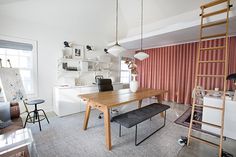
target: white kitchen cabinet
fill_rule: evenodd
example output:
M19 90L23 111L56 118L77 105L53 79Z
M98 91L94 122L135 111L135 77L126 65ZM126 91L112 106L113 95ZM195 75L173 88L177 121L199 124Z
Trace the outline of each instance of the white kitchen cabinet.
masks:
M80 112L80 98L77 96L75 95L78 95L80 90L78 89L80 88L70 88L58 87L54 87L54 96L53 101L54 105L53 108L55 113L59 116L63 116L75 113Z
M62 116L64 116L76 113L85 111L86 107L86 102L79 98L81 97L77 96L81 94L86 94L91 93L98 92L98 88L97 85L91 85L89 86L80 86L66 87L62 87L58 86L54 87L53 96L53 109L56 114L61 117ZM114 90L122 89L123 88L123 84L119 83L113 83Z
M236 101L228 100L226 100L225 108L224 127L224 136L231 138L236 140ZM205 123L206 122L212 123L217 125L221 125L221 113L222 111L214 109L204 107L203 110L203 115L202 119ZM205 97L204 98L204 105L206 105L216 107L222 107L223 101L221 98L207 96ZM216 134L220 134L220 129L204 124L202 124L202 129Z

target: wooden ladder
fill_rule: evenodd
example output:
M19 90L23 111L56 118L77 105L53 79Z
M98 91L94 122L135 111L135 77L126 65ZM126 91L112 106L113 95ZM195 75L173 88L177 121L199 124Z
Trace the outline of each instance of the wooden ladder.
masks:
M205 4L200 7L201 8L201 12L200 16L201 16L200 39L197 57L196 73L195 80L195 92L197 91L198 83L199 79L202 78L219 78L224 79L223 98L223 102L222 107L216 107L205 105L202 104L204 103L199 103L198 99L200 99L194 93L194 95L192 107L191 117L188 135L188 140L187 145L189 145L191 140L195 140L202 143L218 148L218 153L219 157L223 156L222 155L223 133L224 129L224 125L225 103L225 97L227 81L226 79L228 71L228 38L229 16L229 12L232 5L230 5L230 0L216 0L209 3ZM192 127L193 123L198 124L202 124L210 126L216 128L220 129L220 140L218 145L214 143L198 137L192 135ZM201 108L205 107L221 111L221 124L219 125L214 124L202 121L198 121L193 119L194 116L194 112L196 112L196 107ZM222 75L204 74L199 74L199 65L204 63L206 64L217 63L223 63L224 65L224 72ZM213 60L201 61L200 58L201 53L205 53L209 51L213 51L214 50L222 50L224 53L224 59L220 60ZM209 47L204 47L202 46L204 41L215 38L221 38L219 37L225 38L225 46ZM214 26L218 26L221 25L225 25L225 33L216 34L212 35L207 35L203 36L204 32L203 30L207 28L213 28ZM216 21L208 23L204 22L204 19L217 15L222 14L226 14L226 18L224 20ZM206 9L217 6L218 5L226 5L226 7L220 10L208 13L205 13L205 9ZM203 90L206 92L210 92L210 90Z

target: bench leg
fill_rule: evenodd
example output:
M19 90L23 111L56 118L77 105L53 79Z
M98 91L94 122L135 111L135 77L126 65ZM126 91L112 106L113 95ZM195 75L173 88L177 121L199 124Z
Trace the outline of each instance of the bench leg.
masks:
M121 123L119 126L119 137L121 137Z
M166 123L166 110L164 113L164 127ZM163 113L163 112L162 111L162 113Z
M145 138L139 142L137 142L137 133L138 135L137 130L137 124L135 127L135 146L137 146L143 142L154 134L165 126L166 120L166 112L165 110L164 117L164 124L159 128Z
M138 108L141 108L142 106L142 100L139 100L138 104Z

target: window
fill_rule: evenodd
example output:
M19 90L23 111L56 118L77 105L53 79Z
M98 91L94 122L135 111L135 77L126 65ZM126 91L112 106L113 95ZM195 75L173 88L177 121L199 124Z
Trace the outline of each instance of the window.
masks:
M34 44L19 42L4 40L6 39L2 40L0 38L0 57L2 60L2 66L4 67L8 67L10 66L8 62L7 61L9 58L12 67L15 68L19 68L23 83L25 91L28 97L38 96L37 95L37 60L37 56L35 53L35 49Z
M131 75L130 69L128 69L128 65L124 63L126 62L123 60L121 60L121 64L119 65L121 65L120 70L121 68L120 78L120 82L123 83L129 84L130 83Z

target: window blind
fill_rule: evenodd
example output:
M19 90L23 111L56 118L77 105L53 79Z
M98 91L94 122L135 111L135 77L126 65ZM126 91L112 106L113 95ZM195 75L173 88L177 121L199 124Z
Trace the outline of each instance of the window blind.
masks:
M0 40L0 48L16 49L17 50L32 51L33 47L33 45L28 43L23 43L11 41L4 40Z

